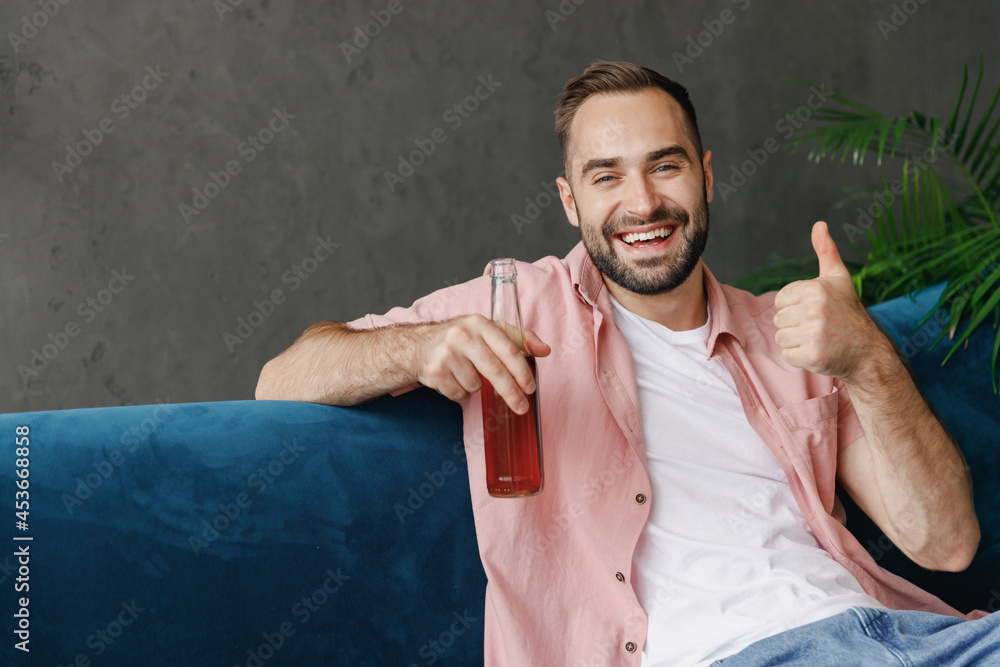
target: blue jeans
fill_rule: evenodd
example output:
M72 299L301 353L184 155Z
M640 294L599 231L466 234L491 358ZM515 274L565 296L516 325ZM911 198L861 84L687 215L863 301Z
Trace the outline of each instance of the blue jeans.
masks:
M889 610L867 607L852 607L840 614L779 633L753 643L734 655L711 664L726 667L754 667L796 665L812 667L833 666L897 666L916 667L1000 666L1000 612L972 621L965 621L956 617L919 611Z

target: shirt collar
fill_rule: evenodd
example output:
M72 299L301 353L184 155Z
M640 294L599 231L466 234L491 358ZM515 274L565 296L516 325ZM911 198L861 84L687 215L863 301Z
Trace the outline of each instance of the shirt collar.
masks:
M714 355L715 345L720 334L726 333L735 337L741 346L745 346L745 337L732 312L723 287L703 262L703 280L712 322L707 345L710 357ZM581 240L567 255L566 259L574 287L582 301L595 308L602 290L606 290L601 274L593 263Z

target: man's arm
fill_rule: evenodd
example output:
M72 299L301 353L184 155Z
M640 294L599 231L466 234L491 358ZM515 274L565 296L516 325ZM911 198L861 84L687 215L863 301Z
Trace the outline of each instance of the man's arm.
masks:
M928 569L954 571L965 570L974 556L981 536L973 505L971 476L962 453L923 399L908 373L883 335L881 344L874 338L877 349L845 384L865 434L842 449L838 455L838 479L858 505L911 560Z
M856 502L903 552L924 568L955 571L966 568L974 556L981 536L972 500L971 479L962 454L923 399L889 341L870 318L861 303L824 222L815 224L811 238L820 262L819 278L787 284L776 296L775 341L783 348L782 355L789 364L828 376L842 378L865 434L838 453L838 478Z
M322 321L308 328L290 348L267 363L262 370L256 390L256 399L291 400L338 405L353 405L419 382L456 401L462 401L481 387L484 376L515 411L522 413L528 408L524 396L535 390L533 376L519 349L501 329L481 315L473 314L442 322L398 325L370 330L355 330L340 322ZM545 356L551 351L533 332L525 331L525 342L529 352L537 356Z

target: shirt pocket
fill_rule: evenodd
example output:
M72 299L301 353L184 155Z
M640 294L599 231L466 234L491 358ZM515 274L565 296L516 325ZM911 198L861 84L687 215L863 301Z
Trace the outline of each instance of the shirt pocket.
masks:
M832 514L836 505L841 513L840 503L836 502L835 491L838 443L838 421L839 397L836 386L831 393L778 408L777 412L781 425L793 447L790 451L790 457L800 469L804 484L813 480L825 513Z

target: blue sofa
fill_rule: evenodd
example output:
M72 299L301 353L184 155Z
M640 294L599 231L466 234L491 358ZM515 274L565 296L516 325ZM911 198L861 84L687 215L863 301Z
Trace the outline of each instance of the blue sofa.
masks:
M0 415L0 434L7 438L0 478L8 546L0 554L0 602L6 626L0 656L2 664L93 665L384 665L481 664L485 578L477 550L458 406L426 388L352 408L274 401L248 401L100 408ZM940 294L940 288L876 306L871 312L907 354L927 396L959 442L972 468L983 541L971 568L961 573L931 573L909 562L839 490L849 515L848 526L881 563L965 610L1000 607L1000 402L989 386L987 366L993 336L986 330L942 369L943 345L927 350L941 325L913 326ZM29 501L26 513L16 517L15 496L26 463ZM19 429L29 440L18 453L15 441ZM30 656L14 647L26 638Z

